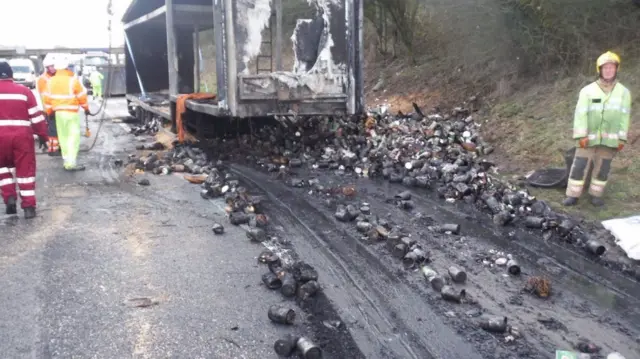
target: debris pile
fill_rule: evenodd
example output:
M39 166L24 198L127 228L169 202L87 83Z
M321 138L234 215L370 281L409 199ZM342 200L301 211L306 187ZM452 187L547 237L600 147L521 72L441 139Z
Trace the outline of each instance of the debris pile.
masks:
M285 266L277 255L267 249L258 256L259 263L267 264L269 271L262 275L262 281L269 290L278 290L286 298L295 297L300 306L307 305L320 290L317 271L311 266L303 261L299 261L290 266ZM297 351L304 358L322 358L322 350L307 338L293 335L288 335L287 337L279 339L274 343L274 349L280 356L289 357ZM274 305L269 308L268 317L274 323L290 325L294 323L296 316L295 311L288 306Z
M551 293L551 284L549 280L545 278L533 276L528 279L525 286L524 290L528 292L536 295L541 298L548 298Z
M140 126L135 126L130 129L130 133L131 133L135 136L139 136L143 134L152 134L158 132L162 126L162 122L160 118L154 117L152 120Z
M477 262L481 262L484 266L491 266L502 267L507 269L507 273L513 276L519 276L522 271L519 263L511 254L507 254L503 252L494 250L493 249L488 251L488 253L477 253L475 256Z
M481 157L494 151L480 136L480 124L476 123L470 110L462 107L455 108L447 114L435 109L427 115L414 103L415 113L392 115L384 109L370 112L367 118L340 118L316 117L287 126L263 126L251 134L240 135L236 140L218 139L211 142L217 153L240 160L248 160L283 179L293 187L310 187L321 194L330 191L314 178L317 170L330 170L342 178L382 178L392 183L402 184L408 187L433 191L440 197L450 203L461 201L471 204L490 215L494 223L500 226L519 225L531 231L541 231L546 241L553 237L579 245L591 254L602 255L604 247L592 250L580 229L569 217L552 211L546 203L537 200L525 189L497 178L494 164ZM336 218L342 221L353 221L357 216L357 208L344 207ZM400 195L389 202L410 211L414 205L412 199ZM308 181L299 177L309 174ZM453 228L442 228L443 232Z
M433 269L427 266L423 266L421 269L422 273L428 282L436 292L440 292L442 298L447 301L457 303L461 303L466 300L467 294L465 289L457 289L444 277L440 275ZM466 282L466 273L456 267L453 266L449 268L449 273L450 281L459 284Z

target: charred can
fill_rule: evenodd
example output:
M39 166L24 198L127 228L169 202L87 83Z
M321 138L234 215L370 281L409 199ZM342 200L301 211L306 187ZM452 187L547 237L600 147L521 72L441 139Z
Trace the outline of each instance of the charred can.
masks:
M298 288L298 297L301 299L306 299L306 298L314 296L320 289L320 287L317 281L313 280L311 280L302 285Z
M265 250L259 255L258 260L261 263L269 264L276 263L280 264L280 258L274 253L269 250Z
M423 274L428 282L431 284L432 288L438 292L440 292L443 287L444 287L445 283L444 278L438 275L438 273L434 270L427 266L423 266L421 269Z
M518 262L512 259L506 262L506 264L508 273L515 276L520 275L521 271L520 264L519 266Z
M304 337L300 337L297 341L296 345L300 354L303 359L322 359L322 353L321 349L310 340Z
M281 292L284 296L289 297L295 296L297 288L297 283L293 275L287 272L282 272L282 275L280 276L281 282L282 280Z
M445 224L439 227L441 232L443 233L447 232L451 232L453 234L459 234L460 230L460 225L458 224Z
M605 253L606 249L604 245L597 240L595 239L589 239L586 243L586 248L590 253L595 255L600 256Z
M542 228L544 224L545 220L546 219L542 217L528 216L525 220L525 226L529 228Z
M485 199L486 204L494 215L499 213L503 210L500 204L497 199L493 196L490 196Z
M264 230L260 228L250 228L246 233L247 236L251 241L256 242L262 242L266 240L266 234Z
M565 219L560 222L560 223L557 230L561 236L565 236L569 234L573 229L575 225L573 221L569 219Z
M466 291L464 289L460 290L458 290L454 287L445 285L441 289L441 294L442 298L448 301L459 303L463 300L466 295Z
M290 308L282 306L274 305L269 308L268 312L268 316L270 320L276 323L283 324L293 324L295 320L296 315L294 310Z
M282 287L282 282L280 278L275 274L271 272L266 272L268 273L263 274L262 279L263 282L267 288L272 289L278 289Z
M224 233L224 227L220 224L217 223L213 225L212 230L216 235L220 235Z
M363 221L359 221L358 223L357 221L356 227L358 231L359 232L364 233L372 229L373 227L373 225L371 223Z
M401 200L399 203L399 207L403 209L408 210L413 209L415 206L412 200Z
M412 195L410 191L404 191L396 195L395 196L396 199L402 200L406 201L411 199L412 197Z
M279 260L278 261L272 262L268 262L267 264L270 271L275 274L279 276L280 276L283 270L282 264L281 264Z
M457 283L462 283L466 282L467 276L466 272L460 269L455 266L451 266L448 268L448 272L452 280Z
M505 226L510 223L513 219L513 218L510 212L506 211L502 211L497 214L494 215L493 220L494 223L501 226Z
M289 357L293 354L296 349L296 345L298 340L298 338L292 335L289 335L285 337L277 340L274 344L274 349L277 354L283 357Z
M406 244L402 243L398 243L396 246L395 244L392 254L394 257L399 259L404 257L407 252L408 248Z
M506 332L507 328L507 317L489 317L481 319L480 323L480 327L485 330L490 332L497 333L502 333Z
M416 248L405 255L403 259L403 266L407 269L411 269L420 264L426 261L426 254L423 250Z
M248 224L250 220L250 217L244 213L240 212L232 212L229 217L229 220L232 225L236 225L237 226L243 224Z

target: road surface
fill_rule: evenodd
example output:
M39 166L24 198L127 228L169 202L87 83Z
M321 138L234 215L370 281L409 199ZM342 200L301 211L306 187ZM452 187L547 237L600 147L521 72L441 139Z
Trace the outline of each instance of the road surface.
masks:
M179 176L138 175L133 178L113 162L117 158L126 160L138 143L122 122L107 120L92 151L81 155L88 171L76 173L63 172L60 158L38 155L38 217L28 222L21 217L0 215L0 351L5 358L277 358L272 349L275 339L290 333L310 336L326 349L325 358L347 359L356 358L550 358L556 349L571 349L581 336L603 348L602 353L618 350L629 358L639 358L638 283L602 272L591 263L529 252L474 222L473 217L455 213L430 199L416 196L416 210L412 215L384 204L384 196L398 189L369 182L356 184L363 201L391 222L418 230L413 234L421 241L428 238L434 267L443 273L447 265L455 264L467 269L469 279L466 288L475 301L460 305L445 302L427 286L418 271L405 271L382 245L365 245L350 225L336 222L322 199L309 194L307 189L290 188L267 174L242 165L231 165L231 169L252 191L267 198L273 228L281 240L264 244L313 265L318 271L323 292L312 308L296 309L300 314L294 327L272 325L266 315L269 305L284 303L279 293L266 290L259 280L266 269L256 261L263 245L248 242L243 228L229 225L221 201L200 199L199 189ZM520 259L526 274L541 273L554 278L554 297L545 301L520 292L525 280L504 273L477 260L477 255L492 248L513 253ZM505 315L522 333L514 338L486 333L477 327L477 314ZM464 237L429 236L424 233L428 221L464 223ZM127 116L124 99L110 99L106 111L109 118ZM225 226L226 234L215 237L210 228L217 221ZM142 308L134 306L136 298L149 298L153 305ZM137 185L139 178L149 178L151 186ZM92 133L96 134L98 121L91 119ZM328 185L333 179L321 178ZM90 144L84 138L82 148Z
M63 171L61 159L38 154L37 195L39 216L32 221L0 215L0 351L2 358L272 358L272 345L278 336L291 330L270 325L266 312L269 306L282 300L278 295L264 290L259 279L264 270L258 266L256 258L259 252L249 244L243 230L226 225L221 207L203 202L190 184L178 177L168 177L160 181L151 178L151 187L141 187L130 181L112 164L115 157L126 158L136 144L120 124L106 123L94 151L80 156L89 170L71 174ZM147 296L159 304L146 308L132 307L128 300ZM126 115L124 100L119 99L107 107L110 116ZM216 220L228 227L225 236L215 237L210 228ZM94 136L97 123L92 122Z

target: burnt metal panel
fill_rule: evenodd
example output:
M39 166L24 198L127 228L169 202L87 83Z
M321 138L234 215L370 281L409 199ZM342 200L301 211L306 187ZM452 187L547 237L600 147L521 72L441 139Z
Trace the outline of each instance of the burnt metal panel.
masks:
M216 49L216 68L217 90L217 98L220 103L225 103L227 99L227 75L228 77L226 62L226 50L225 21L224 1L220 0L213 0L214 4L213 12L214 30L214 38Z
M310 19L310 21L301 23L296 27L295 36L299 39L294 49L295 54L299 67L296 71L307 71L311 69L318 59L321 42L323 38L323 33L325 29L325 22L323 17L319 14L314 19Z
M167 90L169 86L168 71L166 32L160 28L150 31L150 29L143 27L139 28L134 27L126 31L131 47L145 91L152 92ZM131 59L130 53L126 51L125 65L126 67L126 90L128 94L142 93L136 75L136 70Z
M329 30L333 42L333 46L331 49L332 57L335 64L342 64L346 65L348 62L348 52L349 48L348 43L348 38L347 25L353 25L352 19L348 18L346 15L346 5L344 1L336 3L329 1L324 1L327 2L327 7L329 11ZM348 0L346 1L352 3L354 0Z
M125 84L126 78L125 71L125 67L121 65L113 65L104 68L101 72L104 76L103 83L105 87L109 83L109 88L104 88L104 93L110 96L121 95L126 94L126 89Z
M364 77L364 0L354 0L355 17L354 26L355 31L354 40L355 58L353 63L354 69L354 75L356 83L355 94L355 100L356 104L355 113L360 114L365 113Z
M238 17L239 11L246 12L250 5L251 0L234 0L233 3L233 9L235 37L235 42L240 46L236 46L237 55L236 59L237 67L237 73L241 73L245 70L246 66L242 60L244 53L245 44L247 43L248 35L248 24L239 22ZM239 10L239 6L241 9Z
M178 93L190 93L194 92L194 68L195 64L193 46L193 29L176 29L176 41L178 60Z

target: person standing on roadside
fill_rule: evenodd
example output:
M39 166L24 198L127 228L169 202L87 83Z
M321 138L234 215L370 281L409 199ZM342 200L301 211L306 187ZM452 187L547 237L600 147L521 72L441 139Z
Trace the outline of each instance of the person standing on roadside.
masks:
M582 194L589 170L593 165L589 189L592 204L598 208L604 205L603 195L610 173L612 161L617 152L621 152L626 143L630 123L631 103L631 92L616 79L620 66L620 57L615 53L608 51L600 56L596 62L596 67L599 78L594 82L584 87L580 92L574 115L573 138L578 141L578 146L570 173L566 193L566 198L563 203L566 207L575 205Z
M64 169L68 171L84 171L86 166L77 164L77 158L79 151L81 135L80 126L80 117L79 110L82 109L88 117L90 113L87 98L87 92L77 76L70 69L71 64L69 60L64 59L55 62L56 74L49 80L49 87L44 96L44 103L47 114L55 117L56 124L64 165Z
M41 144L48 142L46 121L31 90L24 86L14 83L13 78L13 72L8 62L0 62L0 189L6 208L6 214L16 214L18 194L16 190L17 185L25 218L29 219L36 216L36 198L35 194L36 178L36 160L34 134L38 137Z
M102 90L102 82L104 78L103 74L100 71L103 69L99 68L93 71L92 71L89 77L89 78L91 85L94 99L98 99L102 98L103 95Z
M45 72L38 78L37 87L43 106L45 106L45 101L44 100L45 94L48 89L50 79L54 76L56 72L53 60L51 59L45 59L44 65L45 67ZM56 119L52 116L45 115L48 125L48 131L49 139L47 145L47 151L49 156L60 156L61 154L58 141L55 120Z

